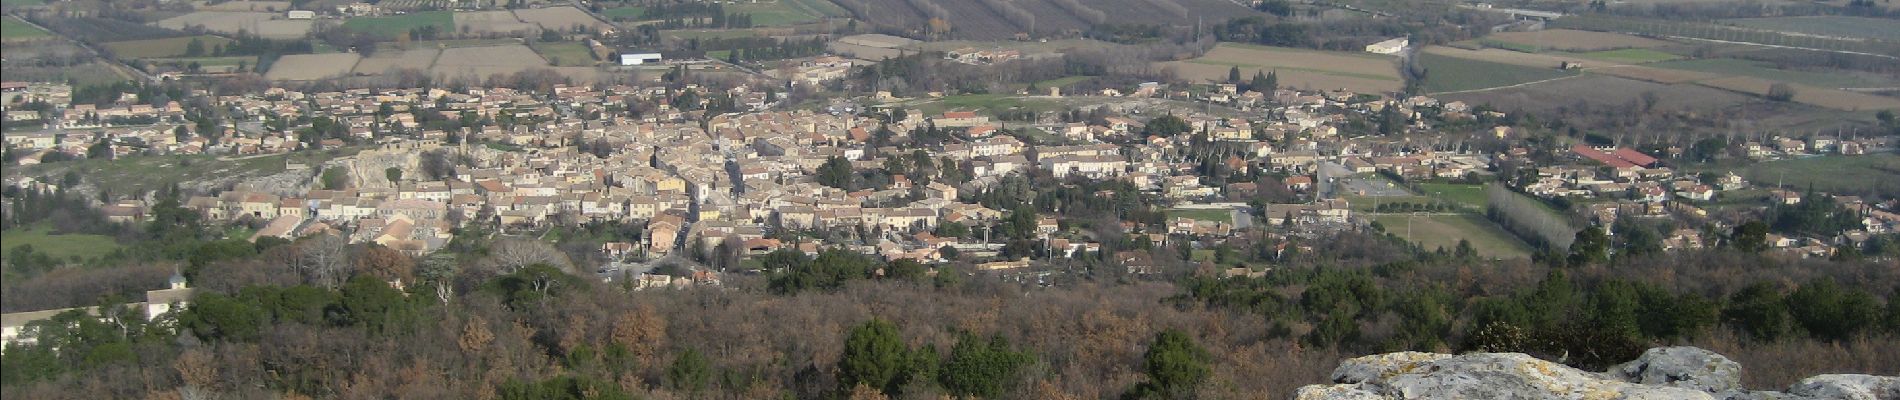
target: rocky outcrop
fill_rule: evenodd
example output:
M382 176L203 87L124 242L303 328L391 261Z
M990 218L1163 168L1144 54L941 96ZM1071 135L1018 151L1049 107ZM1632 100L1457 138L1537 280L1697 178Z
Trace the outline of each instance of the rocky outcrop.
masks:
M1518 353L1475 353L1459 355L1412 352L1373 355L1346 360L1332 374L1333 385L1308 385L1297 390L1297 400L1471 399L1559 399L1802 400L1839 399L1852 400L1900 400L1900 377L1861 375L1820 375L1795 384L1785 392L1745 391L1740 388L1741 365L1719 354L1693 347L1652 348L1636 360L1615 366L1603 373L1588 372Z

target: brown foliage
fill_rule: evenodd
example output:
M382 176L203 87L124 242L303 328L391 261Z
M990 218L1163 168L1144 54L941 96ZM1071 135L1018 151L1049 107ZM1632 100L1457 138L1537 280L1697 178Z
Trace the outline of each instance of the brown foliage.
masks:
M414 259L403 253L386 247L372 245L363 247L360 253L354 259L355 272L359 274L367 274L383 281L392 281L413 282L416 263Z

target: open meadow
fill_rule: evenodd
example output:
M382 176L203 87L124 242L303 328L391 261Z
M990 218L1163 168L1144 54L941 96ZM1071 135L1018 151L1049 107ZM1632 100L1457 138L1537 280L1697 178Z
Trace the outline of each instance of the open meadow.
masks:
M537 25L543 29L550 29L564 31L571 31L574 26L584 26L593 30L612 30L613 26L596 18L577 8L570 6L514 10L516 17L523 22Z
M432 46L402 51L379 51L370 57L362 58L353 68L352 73L359 75L374 75L396 70L408 69L427 70L432 66L437 56L442 51Z
M27 226L8 229L0 232L0 258L4 258L15 249L21 246L30 246L34 252L44 253L53 258L63 260L72 257L90 258L107 254L120 247L116 240L108 236L93 234L52 234L49 228L42 226Z
M453 22L457 29L471 33L485 34L492 33L531 32L539 27L535 24L521 21L512 11L471 11L469 12L458 12L453 15Z
M7 16L0 19L0 41L4 41L8 42L40 39L54 37L51 33L33 26L12 16Z
M1474 105L1490 105L1504 111L1519 110L1538 112L1551 112L1586 101L1598 104L1616 105L1642 101L1643 93L1654 93L1658 101L1655 110L1676 110L1685 109L1703 112L1715 111L1750 101L1750 96L1719 89L1687 83L1668 84L1590 73L1580 77L1512 88L1442 95L1441 99L1447 101L1462 101ZM1624 68L1597 70L1600 71L1620 71Z
M1750 28L1813 35L1895 41L1900 41L1900 24L1890 19L1843 16L1795 16L1789 17L1752 18L1724 20L1723 22Z
M1456 248L1460 240L1469 241L1478 254L1487 258L1508 259L1530 257L1530 246L1483 217L1469 214L1432 214L1422 215L1400 214L1373 214L1368 217L1383 226L1386 232L1398 236L1427 250L1443 249L1450 251Z
M577 42L534 42L529 45L553 66L574 67L594 66L596 62L593 53L585 44Z
M725 7L726 12L731 13L747 14L751 16L754 26L766 27L785 26L811 23L819 20L820 16L812 12L795 6L788 0L779 0L770 2L752 3L741 3Z
M281 57L274 63L264 76L268 79L279 81L297 81L322 79L347 75L353 70L360 59L359 55L355 53L330 53L328 54L312 54L288 55Z
M425 11L385 17L361 17L348 19L341 28L387 38L394 38L407 33L415 29L427 26L435 26L438 31L444 34L455 32L453 13L448 11Z
M1900 155L1887 153L1855 156L1842 156L1834 155L1756 163L1748 165L1738 172L1746 178L1760 186L1771 187L1778 183L1791 190L1805 190L1810 187L1816 190L1830 193L1900 195Z
M1477 52L1440 47L1435 47L1416 55L1418 64L1425 69L1424 88L1430 93L1470 91L1505 87L1574 76L1579 72L1558 69L1556 64L1540 67L1503 63L1453 56L1433 51L1443 49L1471 53Z
M1283 86L1320 90L1341 89L1373 93L1399 90L1405 85L1398 73L1395 58L1367 53L1335 52L1227 43L1222 43L1202 57L1189 60L1161 63L1157 66L1174 67L1181 76L1192 81L1224 81L1233 67L1240 68L1243 79L1251 78L1257 72L1277 72L1278 82Z

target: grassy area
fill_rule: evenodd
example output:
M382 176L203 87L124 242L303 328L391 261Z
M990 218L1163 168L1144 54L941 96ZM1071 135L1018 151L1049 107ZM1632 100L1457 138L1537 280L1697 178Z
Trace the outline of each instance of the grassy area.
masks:
M585 45L577 42L536 42L529 46L555 66L594 66L596 61L593 56L593 52Z
M1888 153L1857 156L1826 156L1758 163L1746 167L1742 173L1744 177L1760 186L1771 187L1779 182L1784 186L1793 190L1804 190L1810 187L1820 191L1833 192L1858 193L1873 190L1896 190L1894 183L1900 182L1900 155Z
M1371 216L1372 220L1382 224L1387 232L1398 236L1431 251L1441 247L1449 251L1455 248L1460 240L1468 240L1480 256L1503 259L1530 257L1530 246L1506 232L1496 225L1476 215L1464 214L1413 215L1403 214L1381 214Z
M49 32L45 31L10 16L0 19L0 39L9 40L24 40L48 37L53 35Z
M1166 214L1169 219L1178 218L1186 218L1201 221L1210 221L1226 223L1233 223L1233 214L1232 210L1226 209L1177 209L1167 209Z
M1633 49L1623 49L1576 53L1574 55L1582 58L1614 62L1639 64L1675 60L1681 58L1676 55L1656 50L1631 48Z
M1428 204L1434 202L1433 198L1426 196L1364 196L1346 195L1342 196L1350 203L1351 207L1354 211L1369 212L1375 211L1379 205L1384 204L1406 203L1419 204Z
M619 7L603 9L598 14L608 18L617 20L621 19L636 20L644 16L645 11L645 7L632 6L626 7Z
M407 50L434 48L451 48L482 47L502 45L518 44L522 42L519 38L497 38L495 39L460 39L413 41L407 45L407 49L399 48L396 42L384 42L376 44L378 52L393 52Z
M1280 65L1267 65L1252 63L1202 59L1195 59L1186 62L1197 64L1238 67L1244 70L1251 69L1258 69L1300 71L1336 76L1388 81L1396 81L1400 78L1391 76L1340 71L1321 68L1308 68ZM1250 78L1250 76L1243 76L1243 78Z
M39 6L46 4L45 0L0 0L0 4L9 7Z
M822 17L837 18L847 18L853 15L847 10L830 1L822 0L780 0L788 3L791 6Z
M223 46L234 41L223 37L207 35L192 36L169 38L125 41L104 43L103 47L109 50L116 56L123 59L134 58L160 58L181 57L187 55L190 43L195 40L201 44L201 53L208 56L214 52L214 48Z
M1776 69L1772 64L1736 59L1709 59L1687 60L1658 63L1651 66L1674 69L1730 75L1747 76L1770 80L1804 84L1825 87L1857 87L1871 83L1849 74L1835 74Z
M754 26L768 27L794 25L810 23L819 20L818 16L799 8L790 6L783 0L777 2L740 4L725 7L728 13L750 14Z
M1543 49L1535 45L1518 43L1489 39L1482 39L1478 41L1482 46L1510 50L1528 53L1537 53L1542 51Z
M0 244L0 259L14 248L23 245L29 245L37 252L43 252L54 258L65 259L73 256L92 257L109 253L121 246L111 237L92 234L67 234L59 235L51 234L49 228L42 226L21 227L0 231Z
M1426 91L1432 93L1483 89L1507 86L1563 77L1578 74L1573 71L1505 64L1460 58L1425 52L1421 52L1414 56L1427 71L1424 84Z
M1826 36L1867 38L1879 40L1900 41L1900 25L1889 19L1840 16L1799 16L1795 17L1754 18L1725 20L1722 22L1753 28Z
M750 30L671 30L673 31L663 31L662 36L667 36L682 40L697 39L705 39L720 38L725 39L760 36L758 33Z
M1485 209L1488 205L1488 198L1483 185L1446 183L1419 183L1419 188L1431 196L1441 200L1463 205L1480 210Z
M393 38L406 33L414 29L426 26L436 26L439 32L446 35L455 32L453 17L451 11L424 11L395 16L383 17L351 18L341 26L345 29L386 37Z

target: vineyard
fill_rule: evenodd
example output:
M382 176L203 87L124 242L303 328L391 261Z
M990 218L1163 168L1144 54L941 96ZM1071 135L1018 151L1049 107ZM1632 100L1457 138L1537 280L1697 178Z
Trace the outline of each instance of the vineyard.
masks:
M1187 25L1202 23L1213 24L1234 17L1258 14L1255 11L1226 0L986 0L972 1L950 0L835 0L859 19L884 28L902 30L914 36L942 34L949 38L979 40L1004 39L1019 33L1044 34L1088 30L1091 26L1105 23Z
M96 43L131 40L154 39L187 36L184 32L119 20L100 18L48 18L35 21L43 26L68 37L85 42Z

